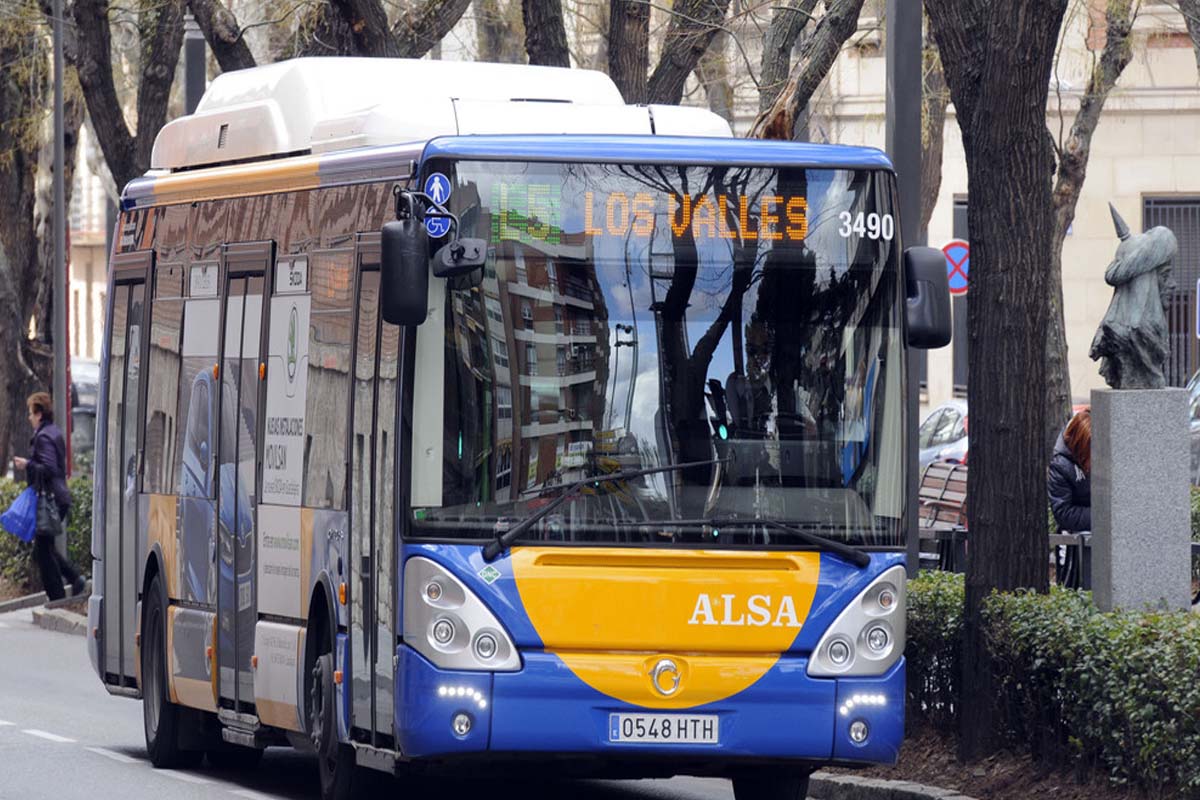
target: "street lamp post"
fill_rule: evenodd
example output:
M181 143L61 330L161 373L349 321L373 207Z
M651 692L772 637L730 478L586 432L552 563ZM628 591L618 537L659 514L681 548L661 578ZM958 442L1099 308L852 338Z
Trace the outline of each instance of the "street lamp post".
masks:
M920 244L921 148L922 52L922 3L917 0L887 0L887 33L886 148L896 171L899 191L900 241L907 246ZM907 428L907 495L905 527L907 534L907 563L910 576L914 577L919 566L919 533L917 527L918 484L917 435L916 421L919 415L919 388L917 384L914 350L908 350Z
M53 195L53 233L54 241L52 337L53 349L53 398L55 419L64 430L69 430L68 409L68 340L66 304L67 288L65 241L66 220L64 173L64 139L62 13L62 0L52 0L54 107L53 122L54 134ZM56 537L56 547L64 556L66 551L66 537Z

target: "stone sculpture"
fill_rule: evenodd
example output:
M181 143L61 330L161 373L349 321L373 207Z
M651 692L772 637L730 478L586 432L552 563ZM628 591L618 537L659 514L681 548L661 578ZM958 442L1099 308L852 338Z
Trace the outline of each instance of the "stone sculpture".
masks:
M1168 228L1158 226L1140 235L1132 235L1128 226L1110 203L1110 208L1117 234L1121 241L1114 259L1105 272L1105 282L1114 287L1113 298L1091 345L1090 358L1101 361L1100 372L1112 389L1160 389L1166 386L1165 367L1169 349L1164 297L1171 288L1171 267L1178 248L1176 237Z

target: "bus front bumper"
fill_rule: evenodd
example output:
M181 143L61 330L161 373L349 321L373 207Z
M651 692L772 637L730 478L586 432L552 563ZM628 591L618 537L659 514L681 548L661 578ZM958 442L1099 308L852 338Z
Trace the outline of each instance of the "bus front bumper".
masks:
M442 671L406 645L399 646L395 718L397 745L405 757L419 760L490 754L498 759L525 754L574 755L636 761L639 757L703 759L710 764L764 759L813 763L895 763L903 735L905 664L903 658L884 676L868 678L817 679L806 676L807 659L785 656L754 685L732 697L694 708L662 711L634 706L606 696L583 683L553 654L531 651L522 653L522 670L509 673ZM614 714L716 715L719 741L707 744L615 741ZM851 738L851 727L856 721L866 726L866 738L858 743Z

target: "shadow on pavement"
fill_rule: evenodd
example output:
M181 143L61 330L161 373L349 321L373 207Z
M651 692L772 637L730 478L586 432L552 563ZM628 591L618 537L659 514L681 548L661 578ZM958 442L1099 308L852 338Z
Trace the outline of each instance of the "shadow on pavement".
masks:
M489 800L703 800L707 798L732 796L729 792L713 791L711 787L722 784L680 784L663 780L639 781L609 781L554 779L539 779L534 774L528 779L514 779L511 774L489 778L483 774L469 778L449 776L404 776L393 778L384 774L365 769L360 771L361 783L356 785L355 797L360 798L442 797L452 800L483 798ZM206 764L190 773L221 780L236 786L287 800L319 800L317 765L312 756L284 748L267 749L259 766L251 770L222 770ZM146 762L145 750L137 747L111 748L116 752Z

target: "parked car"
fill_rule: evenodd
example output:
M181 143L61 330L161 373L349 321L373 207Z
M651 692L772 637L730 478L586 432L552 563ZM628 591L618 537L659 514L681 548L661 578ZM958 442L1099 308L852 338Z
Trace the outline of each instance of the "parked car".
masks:
M918 431L919 467L922 472L933 460L947 460L962 463L967 461L968 444L967 421L967 401L959 399L952 399L934 408L922 423Z

